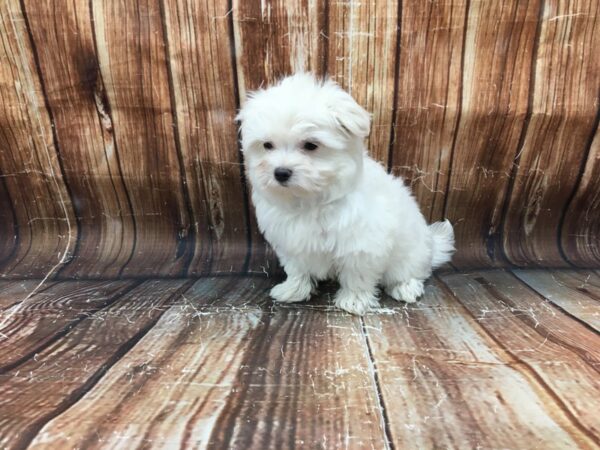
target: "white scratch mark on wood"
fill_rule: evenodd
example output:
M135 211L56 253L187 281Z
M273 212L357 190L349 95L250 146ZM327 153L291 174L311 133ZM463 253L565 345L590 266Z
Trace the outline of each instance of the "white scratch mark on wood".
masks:
M573 13L569 14L559 15L553 17L548 20L550 22L556 21L561 19L574 17L581 16L585 16L588 14L581 12L577 12L579 13Z

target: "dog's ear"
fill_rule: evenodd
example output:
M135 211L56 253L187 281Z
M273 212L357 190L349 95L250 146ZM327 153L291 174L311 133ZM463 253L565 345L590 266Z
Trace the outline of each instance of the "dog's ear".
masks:
M363 108L346 92L336 85L335 88L335 93L330 100L329 107L336 121L342 130L359 138L365 138L369 135L371 119L370 114Z

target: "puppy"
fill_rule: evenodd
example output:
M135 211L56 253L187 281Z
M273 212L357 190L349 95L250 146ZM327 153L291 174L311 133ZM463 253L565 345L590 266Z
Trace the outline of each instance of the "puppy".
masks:
M274 86L250 94L237 118L241 123L242 146L259 228L278 255L288 278L269 292L277 302L301 302L309 299L319 280L337 278L341 287L335 296L336 306L351 313L361 315L378 305L378 285L382 285L389 296L399 301L414 302L424 292L424 282L431 274L433 269L449 261L454 250L453 228L448 221L435 223L428 226L415 200L402 180L387 173L383 167L368 156L364 143L370 129L370 115L332 80L318 80L310 74L300 73L284 79Z

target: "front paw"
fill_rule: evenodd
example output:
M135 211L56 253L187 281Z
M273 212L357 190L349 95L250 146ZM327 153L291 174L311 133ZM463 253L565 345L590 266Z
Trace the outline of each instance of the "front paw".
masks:
M342 290L337 293L335 300L335 305L339 308L353 314L361 316L370 310L379 306L377 298L371 292L355 292L347 290Z
M310 299L312 289L312 285L309 281L305 283L292 280L286 280L286 281L277 285L270 290L270 295L275 301L283 303L290 303L306 301Z

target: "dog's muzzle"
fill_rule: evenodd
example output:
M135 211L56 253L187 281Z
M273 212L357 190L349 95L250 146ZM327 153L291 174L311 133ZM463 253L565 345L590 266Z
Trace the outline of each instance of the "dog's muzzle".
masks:
M274 176L277 181L282 184L283 184L289 180L292 175L292 170L286 168L280 167L279 167L274 170Z

